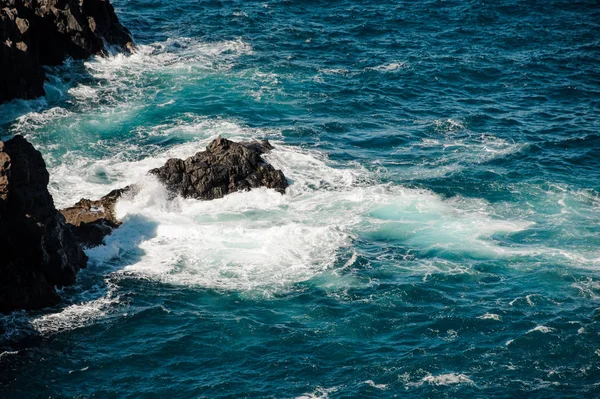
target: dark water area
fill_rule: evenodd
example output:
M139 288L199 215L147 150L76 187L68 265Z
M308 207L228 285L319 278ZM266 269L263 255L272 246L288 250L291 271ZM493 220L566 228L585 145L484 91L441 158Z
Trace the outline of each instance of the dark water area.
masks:
M134 200L123 200L117 210L125 224L106 239L106 245L87 251L91 263L56 308L0 316L0 397L5 398L487 398L594 398L600 396L600 7L599 1L262 1L201 1L113 0L120 19L132 32L138 45L137 54L98 58L50 69L46 98L0 105L0 137L23 134L42 152L51 173L51 191L59 208L83 198L97 198L115 188L141 181L142 193ZM234 139L269 138L276 147L267 159L288 176L291 186L284 196L268 190L237 193L217 201L169 200L163 187L144 174L170 157L190 157L218 135Z

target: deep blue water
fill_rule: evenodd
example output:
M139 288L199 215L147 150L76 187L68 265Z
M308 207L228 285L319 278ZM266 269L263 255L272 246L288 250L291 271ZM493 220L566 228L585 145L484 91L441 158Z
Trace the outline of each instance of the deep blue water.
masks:
M79 274L77 286L63 290L64 303L53 309L0 316L0 398L311 398L402 397L527 398L600 397L600 4L596 1L285 1L113 0L122 22L131 29L139 47L137 54L75 62L51 70L45 99L14 102L0 107L0 136L23 134L42 152L50 169L52 194L58 207L68 206L82 197L96 198L133 182L144 182L140 197L118 205L125 224L100 247L89 251L90 267ZM219 134L234 139L269 138L277 147L268 160L286 173L292 184L284 196L262 189L215 201L167 200L163 188L144 174L170 157L191 156Z

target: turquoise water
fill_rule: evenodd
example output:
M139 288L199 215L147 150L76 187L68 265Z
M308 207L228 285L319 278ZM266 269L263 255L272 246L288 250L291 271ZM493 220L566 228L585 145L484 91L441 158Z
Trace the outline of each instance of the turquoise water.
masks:
M137 54L75 62L50 70L46 98L0 106L0 136L23 134L43 153L51 173L51 191L58 207L68 206L83 197L94 198L131 183L142 182L142 194L117 206L125 224L106 240L106 245L87 251L91 265L78 275L78 285L62 291L63 303L55 308L0 317L0 398L329 398L382 397L551 398L600 396L600 12L597 2L365 1L199 1L114 0L121 21L132 30L139 48ZM170 157L190 156L220 134L231 139L269 138L277 148L267 157L292 183L285 196L259 189L208 202L178 199L168 202L163 188L144 174Z

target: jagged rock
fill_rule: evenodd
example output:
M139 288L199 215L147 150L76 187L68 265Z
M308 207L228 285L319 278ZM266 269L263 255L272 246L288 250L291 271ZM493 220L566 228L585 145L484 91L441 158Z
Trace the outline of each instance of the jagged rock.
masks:
M170 158L163 167L148 171L165 184L173 196L179 195L199 199L208 200L222 197L229 193L246 190L263 186L284 193L288 183L283 173L265 162L260 156L273 148L268 141L241 143L236 143L219 137L208 145L206 150L184 160ZM139 190L138 186L132 185L118 190L114 190L98 200L82 199L72 207L61 210L73 233L84 247L92 247L102 244L103 239L122 223L115 215L116 201L125 196L135 196Z
M238 143L219 137L211 142L204 151L198 153L184 160L178 159L169 159L164 166L148 171L165 184L172 194L190 198L209 200L219 198L233 192L250 190L252 188L265 187L274 189L283 194L288 185L287 181L283 173L264 161L261 155L273 148L268 141L245 143Z
M135 195L138 189L134 186L128 186L122 189L113 190L108 194L97 200L82 199L73 206L60 211L65 218L75 236L84 247L93 247L102 244L104 237L110 234L114 228L118 227L121 223L116 216L115 211L116 201L126 195Z
M42 65L59 65L67 58L84 59L97 54L105 54L107 44L129 51L133 49L131 33L120 24L112 6L108 0L0 0L0 103L17 98L29 99L44 95L43 85L45 76Z
M70 230L66 225L64 217L55 209L52 197L47 188L49 177L44 161L40 153L21 136L16 136L4 143L0 142L0 313L18 309L35 309L55 304L59 299L55 287L71 286L75 281L77 271L86 266L87 258Z
M208 144L206 150L184 160L178 159L169 159L164 166L148 171L167 186L172 196L180 195L184 197L206 200L216 199L233 192L248 190L262 186L274 189L283 194L288 185L286 178L280 170L276 170L262 159L261 155L269 151L273 148L268 141L236 143L220 137ZM73 206L60 211L65 218L74 235L84 247L94 247L102 244L104 238L121 225L121 221L116 217L115 208L117 201L125 196L135 196L139 190L139 186L131 185L122 189L114 190L98 200L82 199Z

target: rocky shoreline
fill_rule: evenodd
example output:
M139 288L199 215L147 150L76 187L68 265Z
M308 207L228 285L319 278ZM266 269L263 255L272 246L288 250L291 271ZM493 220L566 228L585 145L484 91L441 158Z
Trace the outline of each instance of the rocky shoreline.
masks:
M87 258L63 217L56 209L51 195L48 191L49 175L41 154L21 136L16 136L0 145L0 312L6 312L18 309L35 309L56 304L59 300L55 287L59 288L74 284L77 272L87 264Z
M61 65L67 58L86 59L93 55L106 55L109 45L126 52L133 51L133 40L128 29L121 25L110 2L106 0L0 0L0 88L0 104L15 99L32 99L44 95L45 72L43 67Z
M56 209L48 189L49 176L42 155L20 135L0 144L0 276L0 313L20 309L36 309L55 304L60 300L55 289L74 284L78 270L86 266L87 260L74 229L66 223L64 216ZM109 46L128 52L133 51L133 40L129 31L120 23L109 0L0 0L0 104L15 99L32 99L44 95L45 66L61 65L67 58L84 59L94 55L106 55Z
M103 239L122 224L114 212L117 201L126 196L135 196L139 191L139 187L135 185L112 191L98 200L82 199L71 207L58 211L48 190L49 175L41 155L23 136L16 136L4 143L0 141L0 276L0 313L20 309L36 309L56 304L60 300L55 289L74 284L77 272L87 266L87 258L82 249L102 245ZM205 151L201 151L185 160L171 159L162 167L151 170L147 174L156 176L168 189L172 197L179 196L201 200L210 200L222 197L230 193L261 187L267 187L283 194L288 185L284 174L265 161L261 156L273 148L268 141L238 143L219 137L209 144Z
M59 299L56 289L75 284L77 271L87 266L87 258L82 249L101 245L105 237L122 224L114 212L117 201L125 196L135 196L140 188L134 185L110 192L98 200L82 199L71 207L58 211L48 190L49 175L41 154L23 136L16 136L5 142L0 141L0 277L0 313L21 309L38 309L58 303ZM0 104L17 98L30 99L44 95L45 74L43 66L59 65L68 58L84 59L94 55L106 55L108 45L130 53L134 48L130 32L120 23L109 0L0 0ZM271 188L283 194L288 184L284 174L264 161L262 155L273 148L268 141L237 143L219 137L209 144L206 149L184 160L171 158L164 166L148 171L165 185L172 196L208 200L219 198L230 193L260 187Z

